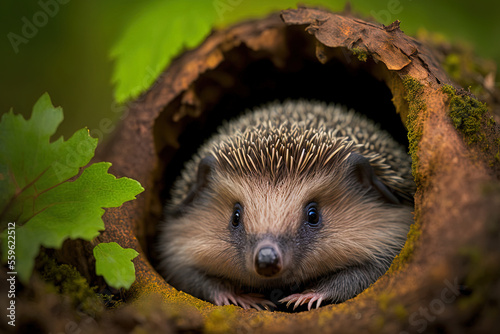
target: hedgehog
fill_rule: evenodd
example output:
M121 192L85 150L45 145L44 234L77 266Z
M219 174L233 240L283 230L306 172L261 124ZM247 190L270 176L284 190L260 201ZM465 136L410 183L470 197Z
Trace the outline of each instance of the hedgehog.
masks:
M186 164L181 175L174 184L159 232L159 268L168 282L178 289L217 305L235 304L244 308L271 309L293 305L293 309L343 302L358 295L386 272L403 245L412 222L413 198L415 187L411 174L411 159L403 147L366 117L344 107L326 103L300 100L270 103L222 125Z

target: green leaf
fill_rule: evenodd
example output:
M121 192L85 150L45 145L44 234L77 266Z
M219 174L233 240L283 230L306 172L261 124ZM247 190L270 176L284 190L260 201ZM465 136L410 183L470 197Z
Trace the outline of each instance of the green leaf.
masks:
M93 248L93 253L96 260L96 274L103 276L107 284L117 289L122 288L129 289L132 284L135 280L135 271L133 262L131 260L135 258L139 253L133 249L129 248L125 249L116 243L114 242L109 243L102 243Z
M68 181L79 172L80 168L88 163L94 154L97 140L90 137L86 129L78 131L66 142L61 138L50 144L50 136L54 133L62 119L62 109L52 107L49 96L45 94L39 100L34 107L31 119L27 121L22 117L11 112L3 116L0 125L0 222L3 230L9 222L16 222L16 269L20 280L25 282L29 279L39 247L60 248L66 238L91 240L105 228L101 218L104 212L103 207L118 207L124 202L134 199L143 189L137 181L126 178L117 179L112 175L107 173L111 163L96 163L85 169L76 180ZM1 234L3 262L7 259L6 230Z
M289 8L296 8L297 0L254 0L250 1L238 0L195 0L191 1L179 0L159 1L147 2L112 49L111 56L115 61L112 80L115 85L115 99L121 103L134 98L149 88L160 74L170 63L173 57L181 53L184 48L192 48L200 44L213 28L227 25L249 18L263 16L273 11L277 11ZM340 10L344 4L330 0L304 0L300 3L314 5L322 5L334 9Z
M33 214L33 203L27 199L34 199L37 195L58 184L76 175L80 167L86 165L94 155L94 151L97 145L97 139L90 137L87 129L82 129L76 132L68 141L64 141L62 137L50 144L50 139L63 119L63 113L61 108L54 108L46 92L36 103L33 109L31 119L26 121L21 115L15 115L11 109L9 113L4 114L0 123L0 215L2 223L6 220L16 220L18 224L24 224Z
M215 14L211 1L200 0L194 1L163 0L159 1L148 2L112 49L111 57L115 59L115 66L112 80L115 85L115 97L118 102L122 102L137 96L151 85L174 56L179 53L184 47L191 48L197 45L209 32L215 18Z

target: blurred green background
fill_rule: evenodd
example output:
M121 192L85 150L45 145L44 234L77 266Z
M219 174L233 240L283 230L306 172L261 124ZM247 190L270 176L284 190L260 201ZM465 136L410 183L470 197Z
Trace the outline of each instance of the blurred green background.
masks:
M102 138L113 126L107 123L117 120L123 109L114 102L113 87L111 80L114 63L110 56L111 49L145 6L150 6L152 1L126 0L35 0L29 1L1 0L0 5L0 114L13 107L15 112L28 116L35 101L45 92L49 92L54 105L64 107L65 119L59 133L67 137L80 128L86 126L94 132L95 136ZM401 29L412 36L420 27L442 34L451 41L464 41L474 47L480 56L493 59L500 65L500 2L491 0L351 0L352 9L367 15L372 15L386 25L397 19L401 20ZM189 7L191 20L204 19L207 6L228 5L223 25L249 17L261 16L273 9L293 8L296 1L280 0L197 0ZM23 36L23 28L27 21L39 20L41 27L29 32L32 36L13 46L13 35ZM298 1L307 4L321 3L335 10L343 10L346 0ZM40 13L48 3L56 4L46 22ZM179 13L165 13L165 24L169 24L168 17ZM185 0L162 0L167 1L189 1ZM203 1L205 6L198 6Z

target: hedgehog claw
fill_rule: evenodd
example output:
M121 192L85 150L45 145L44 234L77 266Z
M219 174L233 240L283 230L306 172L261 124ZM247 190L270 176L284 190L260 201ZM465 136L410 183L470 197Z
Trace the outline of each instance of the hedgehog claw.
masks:
M303 305L307 303L308 310L312 310L311 309L316 301L316 310L320 306L323 301L324 297L322 294L311 291L307 292L299 294L293 294L280 300L279 303L287 303L286 305L287 309L291 304L294 304L293 311L299 306Z
M215 298L214 303L219 306L224 305L229 305L231 304L239 306L245 309L253 308L259 310L270 310L270 307L277 307L274 303L268 300L263 298L263 295L255 294L238 294L231 292L225 292L221 293Z

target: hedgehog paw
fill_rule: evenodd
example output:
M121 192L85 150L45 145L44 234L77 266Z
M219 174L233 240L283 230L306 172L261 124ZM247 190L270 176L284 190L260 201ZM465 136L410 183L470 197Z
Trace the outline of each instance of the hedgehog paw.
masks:
M278 301L281 303L287 303L286 305L287 309L291 304L295 303L293 309L294 311L298 306L306 304L307 302L308 308L309 311L316 301L316 309L319 307L324 299L324 295L320 293L311 290L307 290L302 293L297 294L293 294Z
M241 307L247 309L254 308L258 310L264 310L262 309L270 310L270 307L276 308L276 305L272 302L264 298L263 299L263 295L250 293L251 294L238 294L231 292L222 292L215 298L214 303L219 306L224 305L228 305L233 304Z

